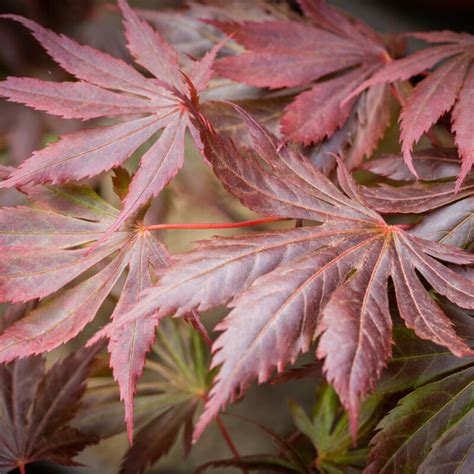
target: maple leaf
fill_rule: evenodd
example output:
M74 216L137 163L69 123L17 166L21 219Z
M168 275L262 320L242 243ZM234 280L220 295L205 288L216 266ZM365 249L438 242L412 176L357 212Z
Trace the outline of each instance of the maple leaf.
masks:
M179 316L195 309L201 311L230 302L231 313L215 328L223 332L214 344L213 367L221 366L205 410L196 428L195 439L222 407L245 391L254 378L263 383L276 367L280 371L301 353L307 351L316 335L321 334L316 356L323 359L327 379L332 382L344 406L349 410L353 437L356 433L360 401L374 386L391 354L392 330L387 288L389 277L393 280L400 317L418 336L444 346L459 356L472 353L465 342L456 335L451 322L425 288L426 282L437 292L461 307L474 308L474 283L441 263L470 264L474 262L473 256L457 248L418 238L399 227L387 224L378 213L367 207L361 190L341 163L338 170L340 190L298 153L280 142L241 109L240 111L254 140L254 148L242 156L231 140L221 137L202 117L200 127L206 155L224 186L251 209L262 214L315 221L321 224L281 231L250 234L201 242L196 249L180 257L164 274L156 286L146 291L142 299L122 320L123 325L145 317L157 320L174 313Z
M200 58L204 56L216 44L225 37L219 30L203 20L240 21L252 20L261 21L275 20L278 16L283 16L282 8L278 5L268 3L263 0L206 0L202 2L188 1L184 2L185 8L160 10L135 9L139 16L153 25L160 33L178 52ZM241 48L229 43L221 49L221 54L231 54ZM285 3L281 7L288 7Z
M419 83L415 87L404 104L400 117L402 150L405 159L412 172L416 173L412 161L412 146L447 112L451 111L452 125L455 141L462 159L462 165L457 182L459 186L470 171L474 160L474 141L472 137L472 112L474 101L474 69L473 64L474 36L468 34L448 31L409 33L410 36L433 43L438 45L413 53L407 57L391 62L356 89L355 94L367 87L397 81L406 80L437 65L439 66Z
M74 337L92 320L122 274L128 269L128 274L111 318L116 320L138 301L140 293L154 282L156 272L169 263L169 257L165 248L145 230L140 228L142 215L136 216L91 253L90 246L100 240L117 218L119 211L108 204L89 188L74 186L59 188L48 186L36 186L25 190L35 207L0 208L0 246L2 257L0 265L0 301L18 302L48 297L35 309L0 335L0 362L8 362L15 358L50 351ZM130 440L133 432L133 397L137 379L142 373L146 354L155 339L155 323L144 321L121 328L111 335L109 349L114 376L119 383L125 410ZM75 279L82 275L81 282Z
M459 157L455 149L435 148L429 148L414 152L412 156L413 164L419 179L425 181L430 181L443 180L447 178L455 177L460 172L460 164ZM397 154L384 154L379 158L370 160L365 162L360 165L360 169L367 170L374 174L398 181L413 181L415 177L408 167L405 161Z
M468 249L474 241L474 197L471 196L450 205L437 210L425 216L422 221L415 226L412 230L413 234L428 240L432 240Z
M382 213L404 214L411 213L420 213L439 208L448 204L458 201L463 198L472 196L474 188L474 177L470 176L458 187L455 181L426 182L418 181L397 187L384 183L377 183L377 185L372 187L364 187L361 193L370 207Z
M187 454L191 447L190 439L194 414L202 408L203 398L211 385L215 371L209 371L210 351L201 337L190 324L170 319L162 322L157 332L157 339L147 360L146 371L146 381L138 383L135 405L136 432L133 444L124 457L121 474L135 474L140 473L167 453L182 431L184 449ZM106 379L105 383L95 384L88 391L73 424L83 432L108 437L123 431L123 425L120 421L123 413L123 405L120 401L117 386Z
M233 100L232 103L219 100L211 100L204 103L201 108L201 112L219 133L231 139L239 147L252 147L252 139L241 116L232 105L235 104L242 108L273 133L277 135L279 128L279 121L283 112L283 107L289 103L288 97L278 98L268 98L240 100Z
M434 240L464 248L468 248L472 240L471 230L472 225L473 201L472 195L474 183L470 175L456 191L456 186L453 180L460 170L460 160L455 150L447 149L430 149L416 152L413 156L413 164L421 181L406 184L407 181L413 181L413 175L405 162L398 155L389 155L364 163L360 168L376 173L379 180L383 177L391 180L391 185L382 182L373 187L364 189L363 193L366 200L374 208L382 212L391 213L418 213L435 210L426 216L411 230L413 234L428 240ZM398 181L395 187L393 181Z
M202 399L212 383L214 373L208 369L209 363L209 355L199 334L188 324L184 327L171 322L160 327L157 336L157 343L154 347L154 351L158 357L158 361L153 361L154 378L158 379L157 384L159 397L152 406L153 414L149 409L145 424L140 429L136 435L133 446L128 450L123 461L121 474L132 474L145 471L147 466L157 461L170 450L182 429L184 429L183 444L187 454L190 449L194 413L202 406ZM152 325L152 320L147 322Z
M290 140L308 145L330 137L350 120L361 120L364 124L353 139L357 151L352 158L355 164L372 152L389 123L388 90L385 86L375 86L358 98L354 97L342 104L348 94L383 66L389 59L388 52L378 35L362 23L348 18L322 1L299 0L300 5L306 15L312 20L313 24L291 21L245 22L210 22L226 32L233 35L233 39L244 46L248 50L242 54L221 59L215 65L216 72L231 79L260 87L279 88L311 85L310 89L299 94L291 105L287 107L281 121L283 134Z
M0 364L0 468L2 472L19 467L23 473L25 464L40 461L47 461L64 465L78 465L72 459L87 446L98 442L98 436L86 435L70 426L70 422L78 408L86 387L85 382L95 356L100 348L97 346L81 350L56 363L46 372L44 359L36 355L8 364ZM4 317L5 322L10 316L8 312Z
M394 345L393 356L376 388L375 393L381 395L398 393L412 390L446 376L455 371L459 371L472 365L473 357L458 358L445 348L428 341L417 338L413 331L398 325L394 330ZM458 308L452 307L444 301L440 301L442 308L452 319L456 323L456 327L464 336L472 341L473 337L472 327L467 330L459 324L459 316L455 311L462 311ZM467 314L463 314L468 319L472 318Z
M474 373L474 367L470 366L448 375L439 380L418 388L402 399L399 403L381 422L378 427L380 430L371 442L374 446L369 456L369 464L364 473L385 473L392 472L409 461L410 468L419 472L468 472L473 460L472 451L472 438L470 430L474 421L474 411L472 405L472 388Z
M266 0L200 0L199 2L185 1L180 9L161 9L157 10L139 9L135 10L139 16L147 21L180 53L184 53L181 57L183 67L186 71L192 66L193 58L200 58L210 51L216 44L225 39L225 34L206 20L233 21L265 21L298 17L285 0L277 0L270 2ZM200 94L203 102L209 99L228 100L259 97L265 93L263 90L232 81L228 79L218 78L210 81L208 87ZM242 47L230 39L219 50L220 57L236 54L242 52Z
M54 184L75 181L98 174L120 165L145 142L162 130L161 134L142 157L122 209L105 238L161 191L176 174L183 165L185 132L188 128L193 136L197 135L187 113L190 104L197 105L197 94L205 88L211 76L211 66L219 44L200 61L195 62L188 78L179 70L177 53L146 23L139 19L124 0L119 0L129 49L136 62L152 74L153 78L149 79L121 60L57 34L27 19L13 15L1 16L19 22L29 29L54 60L79 81L57 83L28 78L8 78L0 84L0 94L13 101L66 118L88 119L106 116L123 116L124 120L116 124L81 131L63 136L60 140L37 152L20 166L0 187L10 187L46 183Z

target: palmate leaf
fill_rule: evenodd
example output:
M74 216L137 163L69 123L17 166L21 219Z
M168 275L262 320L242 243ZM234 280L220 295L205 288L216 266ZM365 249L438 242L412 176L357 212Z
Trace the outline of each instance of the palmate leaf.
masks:
M411 233L419 237L468 249L473 239L473 206L474 206L472 177L468 177L456 193L454 178L458 173L460 168L460 160L455 151L448 149L430 149L413 153L413 163L418 175L425 182L404 183L413 180L413 176L405 162L399 156L389 155L364 163L361 168L377 174L379 178L383 177L398 181L396 187L385 184L378 184L374 187L364 189L364 196L372 207L382 212L407 213L417 213L435 210L424 216L422 220L412 228Z
M401 326L397 326L394 330L394 345L393 356L375 390L376 394L391 394L417 388L459 370L469 367L474 361L473 357L458 358L445 348L428 341L419 340L413 332ZM449 305L441 304L444 311L456 322L456 315ZM461 333L467 338L472 340L472 328L469 335L467 330ZM456 324L457 329L461 328Z
M145 471L147 467L156 462L169 451L181 433L185 452L189 453L194 414L202 408L204 395L210 388L215 371L209 371L210 350L196 331L187 322L168 319L162 323L157 332L157 339L147 359L145 380L138 383L135 404L136 431L133 445L129 449L124 458L121 470L122 474L137 474ZM109 377L91 379L91 383L73 425L85 433L105 437L112 436L123 431L124 427L122 421L123 408L117 387Z
M458 356L472 353L465 342L457 336L450 321L425 287L426 282L440 294L461 307L474 308L474 284L439 261L461 264L473 264L474 256L454 247L420 239L398 227L386 224L380 215L365 205L363 195L343 166L339 165L339 181L343 193L300 155L281 143L241 109L242 115L254 140L254 150L243 156L230 140L222 137L203 119L201 136L207 157L224 186L252 210L264 214L316 221L323 224L289 230L222 238L200 243L196 249L184 255L167 270L156 286L145 292L141 301L124 317L119 325L151 317L156 320L175 313L180 316L194 309L202 311L230 301L231 313L216 328L224 332L214 344L213 367L221 366L204 413L195 432L195 439L221 408L245 390L256 377L260 383L267 380L275 367L280 371L300 353L306 351L317 334L321 334L317 356L325 360L324 371L350 414L352 433L356 433L360 401L374 386L391 354L392 326L388 303L387 285L390 276L394 283L399 312L406 325L414 330L418 336L445 346ZM113 330L114 324L103 332Z
M398 405L382 420L378 427L380 430L372 441L373 447L369 456L369 465L364 472L380 474L392 472L415 473L467 473L472 467L473 458L472 443L472 430L474 409L473 394L474 367L470 366L415 390L401 400Z
M90 246L100 240L120 213L88 188L73 186L61 188L49 186L38 186L25 190L36 207L0 208L0 249L2 257L0 265L0 301L16 302L48 297L35 309L0 335L0 361L5 362L54 349L74 337L91 321L123 273L128 269L128 275L111 318L117 320L138 301L139 294L154 281L154 274L169 263L169 257L165 248L146 231L142 229L140 215L112 234L111 238L91 252ZM137 378L142 374L146 353L155 339L155 324L144 321L122 328L111 335L109 348L114 376L119 383L122 398L125 402L126 419L131 439L133 428L133 397ZM75 282L77 276L83 276L81 281Z
M452 149L443 149L435 150L427 149L416 153L414 157L414 165L419 172L421 180L415 181L408 167L400 157L389 155L365 164L360 168L379 174L379 182L370 187L364 187L361 191L367 204L372 208L382 213L406 214L411 213L417 214L440 208L440 214L446 205L461 200L467 204L474 191L474 176L469 175L460 186L455 181L455 177L459 168L459 157ZM450 214L451 220L456 218L455 214ZM389 184L382 177L392 180ZM464 204L457 204L458 209L462 208ZM400 181L395 184L393 180ZM448 214L447 210L443 213Z
M85 390L85 383L95 356L100 346L90 348L81 350L56 363L47 372L45 368L45 360L38 356L32 356L22 360L0 365L0 470L4 473L17 467L23 470L25 464L38 461L47 461L64 465L77 465L73 459L77 454L89 445L97 443L99 439L96 435L84 434L69 424L76 412ZM2 327L12 314L6 313L0 323ZM9 312L15 311L13 306Z
M412 158L414 167L420 180L427 181L434 181L454 177L459 174L460 168L460 161L456 149L430 148L414 152ZM405 161L395 154L385 154L382 157L364 162L359 168L383 177L398 181L413 181L415 178L408 167Z
M294 102L287 107L281 121L283 134L290 140L306 144L317 143L332 135L347 123L361 121L365 125L356 129L356 135L350 138L354 146L350 157L356 166L364 156L371 153L387 127L390 119L388 89L384 86L376 86L360 96L343 103L348 94L383 66L390 57L382 41L375 32L356 20L351 20L323 1L300 0L299 4L312 24L292 21L242 22L211 22L234 37L232 38L247 49L245 53L216 61L216 70L219 74L237 81L260 87L278 88L310 85L314 81L319 81L312 85L311 89L298 95ZM331 78L320 81L327 76Z
M130 216L146 204L150 198L157 196L182 167L184 154L184 135L187 128L197 137L187 113L189 103L197 104L197 93L205 88L210 77L213 59L220 46L218 45L199 62L194 63L189 79L185 78L179 69L177 53L146 23L139 19L124 0L119 0L129 49L136 62L152 74L153 78L149 79L121 60L57 34L25 18L7 14L2 17L17 21L27 27L55 61L79 81L56 83L27 78L10 78L0 83L0 94L10 100L66 118L88 119L106 116L124 117L122 121L116 124L81 131L63 136L60 140L37 152L17 169L0 186L5 188L30 184L50 183L54 184L75 181L98 174L121 165L141 145L162 130L162 134L142 157L123 207L107 236Z
M281 10L275 3L271 5L264 0L206 0L201 2L189 1L184 2L185 8L160 10L136 9L138 15L152 24L160 33L178 52L188 54L194 57L203 57L216 44L225 37L217 28L201 20L242 21L250 20L259 21L277 20L276 12L280 14ZM222 48L221 54L227 54L235 53L236 47L228 44ZM283 3L283 7L288 6Z
M294 403L290 405L293 419L295 424L301 433L308 437L315 449L315 459L312 463L323 473L333 473L346 472L349 466L363 466L367 458L367 449L354 449L348 428L349 422L347 414L341 414L341 408L336 394L332 387L324 384L318 392L318 399L312 411L312 417L308 416L302 407ZM362 439L370 434L381 414L381 403L383 399L381 396L371 396L362 404L361 411L358 438Z
M400 118L402 146L404 157L412 172L416 172L412 163L412 147L440 118L444 113L452 111L452 128L462 160L462 165L457 181L459 186L471 169L474 159L474 143L472 129L472 113L474 102L474 65L473 58L474 36L464 33L445 31L423 33L409 33L414 37L437 45L417 52L411 55L388 64L358 88L355 93L361 92L364 88L396 81L405 80L431 68L437 66L435 70L419 83L415 87L404 105Z

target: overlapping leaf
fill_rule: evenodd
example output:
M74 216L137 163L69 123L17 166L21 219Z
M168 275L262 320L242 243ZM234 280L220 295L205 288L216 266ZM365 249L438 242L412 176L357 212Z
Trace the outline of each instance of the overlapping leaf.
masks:
M335 392L329 385L324 385L318 392L318 399L309 417L302 407L292 401L290 405L291 414L299 436L292 436L287 440L266 427L255 424L263 433L272 440L278 450L278 454L257 454L242 456L237 459L228 459L211 461L200 467L195 473L207 472L210 468L228 467L232 466L245 468L251 471L259 472L263 469L275 472L310 474L318 472L324 474L341 474L352 468L358 469L364 465L368 454L368 449L353 449L351 437L348 431L348 414L343 414ZM374 396L365 401L361 410L361 419L359 431L359 439L365 437L372 430L380 416L382 396Z
M233 39L247 48L245 53L219 60L216 64L216 71L226 77L260 87L280 88L311 85L311 89L300 94L292 104L287 107L281 122L283 132L288 139L308 145L331 136L348 122L362 121L364 126L357 130L357 134L350 138L354 145L351 158L356 165L364 156L371 153L388 125L390 116L388 105L388 89L384 86L375 86L359 97L343 103L348 94L383 66L390 57L378 35L360 22L348 18L322 1L299 0L300 5L313 24L293 21L247 22L213 22L227 33L234 33Z
M376 394L391 394L415 389L435 380L472 365L473 357L460 358L455 356L447 349L431 342L418 339L412 331L398 325L394 330L394 343L393 356L376 388ZM452 307L441 302L441 306L445 312L455 323L459 323L459 319ZM467 330L459 324L455 327L468 339L472 339L472 330ZM456 311L462 311L458 307ZM471 317L466 314L467 319Z
M474 146L472 122L473 118L472 112L474 103L474 36L468 34L448 31L439 32L413 33L409 35L438 45L417 52L411 55L388 64L358 88L356 93L369 86L408 79L437 65L436 69L418 84L415 87L405 103L400 117L401 135L404 157L412 172L416 172L412 162L412 147L440 118L445 113L451 111L452 123L456 144L459 149L462 160L462 165L458 179L459 186L471 169L474 159Z
M474 176L469 175L460 186L454 180L449 179L426 181L414 181L407 183L402 181L395 186L393 182L389 184L381 182L371 187L365 187L361 190L365 200L370 207L384 214L394 214L421 213L440 208L465 198L464 201L473 195L474 189Z
M190 436L192 429L194 413L202 407L203 398L212 383L213 373L209 371L210 350L206 346L201 337L191 326L183 321L166 320L157 331L157 340L149 357L146 373L147 379L138 384L135 413L137 429L133 445L125 456L121 472L125 474L135 474L140 473L167 453L182 431L185 453L190 450ZM109 378L88 390L83 403L74 423L81 431L106 437L115 435L123 430L122 416L123 410L116 385Z
M460 161L456 149L430 148L414 152L412 158L414 167L420 180L427 181L434 181L454 177L460 172ZM360 166L360 169L367 170L377 175L398 181L413 181L414 177L407 165L398 154L386 154L379 158L367 161Z
M402 399L399 403L381 422L378 427L380 431L373 439L374 446L369 457L369 465L364 472L381 474L398 471L401 465L405 472L430 473L468 472L474 461L472 447L472 425L474 420L473 387L474 367L468 367L417 389Z
M412 229L413 234L426 239L457 246L463 248L469 249L474 240L474 197L471 196L467 198L450 205L437 210L425 216L421 222Z
M212 383L213 373L208 371L209 354L200 336L190 326L184 327L169 322L161 327L158 333L156 352L159 358L154 368L159 378L158 386L162 394L162 403L157 405L161 410L141 428L136 437L134 446L126 454L121 470L121 474L132 474L144 472L146 467L154 463L169 451L182 430L183 442L186 454L190 449L194 414L202 405L202 400Z
M142 157L141 162L132 182L122 211L114 223L111 231L116 229L130 216L146 204L150 198L156 196L176 174L183 164L184 136L187 127L197 136L188 118L187 103L197 104L197 93L205 88L211 74L211 65L218 46L200 61L194 63L189 80L180 72L177 53L146 23L139 19L124 0L120 0L129 50L138 64L150 72L154 77L149 79L121 60L52 32L25 18L9 15L3 17L15 20L27 27L55 61L64 69L77 78L77 82L56 83L27 78L10 78L0 83L0 94L11 100L66 118L88 119L106 116L123 117L123 121L116 124L82 131L63 136L61 140L37 152L17 169L0 186L5 187L19 186L31 183L63 183L93 176L120 165L141 145L162 130L162 134Z
M364 163L361 168L391 180L390 184L381 182L371 188L364 188L364 197L371 206L381 212L390 213L420 213L435 210L425 216L412 230L412 234L423 238L453 245L464 248L468 248L472 242L473 214L473 200L472 195L474 190L472 176L468 177L457 190L453 178L458 174L460 167L459 157L454 150L446 149L430 149L413 153L413 164L421 181L413 182L413 175L404 161L398 155L389 155Z
M185 1L185 8L171 10L154 10L138 9L137 13L152 24L160 33L178 52L188 54L199 58L204 56L216 44L223 39L223 34L216 28L202 20L239 21L267 21L277 19L275 14L280 11L275 5L271 5L263 0L207 0L203 2ZM234 52L236 48L226 45L221 52L227 54Z
M98 346L75 353L55 364L50 370L46 372L44 359L38 356L32 356L22 360L0 365L0 469L4 472L38 461L47 461L64 465L75 465L73 458L87 446L98 442L98 437L85 434L70 426L70 422L78 408L79 403L84 393L86 380L93 360L98 350ZM9 319L9 314L5 314L3 322Z
M0 301L16 302L48 297L40 306L8 329L0 337L0 362L7 362L15 358L49 351L74 337L92 320L122 274L128 269L128 275L112 317L116 320L138 301L139 294L153 283L154 273L167 264L169 258L165 248L146 231L140 229L140 215L112 234L111 238L90 253L90 246L100 240L120 212L109 205L88 188L80 187L59 188L51 187L35 187L27 190L36 207L5 208L0 210L0 249L2 257L0 265ZM155 338L155 324L146 321L135 323L112 334L109 347L112 367L126 405L126 418L131 436L133 428L133 398L136 381L142 372L146 354ZM81 275L81 281L75 281Z
M183 256L164 273L157 286L145 292L145 296L120 324L151 317L156 320L175 313L179 316L193 309L202 311L231 301L232 312L216 328L225 332L215 341L213 365L221 367L205 411L197 427L195 438L223 406L245 390L256 377L260 383L267 380L275 367L280 371L300 353L306 351L317 334L321 334L317 355L325 359L324 370L329 381L333 383L343 404L350 412L352 430L355 435L360 401L374 386L391 354L392 329L387 290L389 276L393 280L400 315L408 327L413 328L418 336L443 345L459 356L470 353L469 347L456 334L450 321L425 287L426 283L461 307L473 308L474 304L474 283L441 263L473 264L473 256L454 247L424 240L411 235L399 227L386 224L381 216L366 206L363 195L343 166L339 165L339 182L344 192L339 190L300 155L281 143L245 113L241 112L254 141L254 150L243 156L229 139L221 138L203 118L200 125L206 155L223 184L248 207L259 213L316 221L322 224L289 230L215 239L198 245L197 249Z
M291 408L294 421L299 430L310 439L316 451L316 459L314 463L323 473L344 472L349 466L358 467L363 466L368 454L366 449L353 449L353 443L348 429L349 421L347 414L341 414L340 406L337 396L332 387L325 385L319 392L318 400L313 410L311 420L300 405L292 404ZM382 397L378 396L371 396L362 404L358 438L364 438L374 427L380 417Z

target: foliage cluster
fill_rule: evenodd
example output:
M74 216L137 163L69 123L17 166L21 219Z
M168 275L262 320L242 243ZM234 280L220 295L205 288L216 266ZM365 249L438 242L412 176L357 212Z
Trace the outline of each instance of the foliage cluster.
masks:
M12 304L2 319L0 337L0 469L7 470L40 460L69 465L83 448L122 431L122 401L130 446L121 466L123 474L143 472L173 447L181 431L186 452L214 420L233 453L232 458L211 461L197 470L235 466L246 472L344 473L351 469L372 473L471 472L474 461L472 448L473 406L472 312L474 305L472 238L474 199L474 36L448 31L386 36L320 0L298 0L297 10L282 1L191 1L184 10L132 10L126 0L118 0L128 47L135 65L48 29L27 18L9 14L0 17L23 25L65 73L63 82L10 76L0 82L1 97L56 116L89 122L40 149L20 164L0 167L1 190L16 189L29 204L0 208L0 301ZM228 404L243 396L251 384L320 376L314 410L309 414L296 403L289 404L296 432L288 437L262 425L259 430L274 441L275 453L240 455L219 414ZM257 215L250 221L216 224L149 222L150 208L184 165L188 135L227 193ZM188 252L173 256L152 232L174 228L236 228L260 226L258 231L200 241ZM46 371L42 355L74 339L95 318L106 301L114 301L109 321L79 350ZM120 210L93 189L92 178L110 171ZM401 152L382 156L376 153L388 130L394 130L399 119ZM214 329L220 336L207 335L206 311L226 305L230 310ZM291 368L301 354L315 350L315 363ZM412 54L404 46L408 36L428 44ZM210 191L211 197L202 197L203 206L214 205L219 195Z

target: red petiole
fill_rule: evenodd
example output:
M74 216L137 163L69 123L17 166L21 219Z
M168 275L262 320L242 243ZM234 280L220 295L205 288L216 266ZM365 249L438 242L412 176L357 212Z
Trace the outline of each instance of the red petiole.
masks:
M193 224L161 224L144 226L144 230L152 231L154 230L177 229L222 229L237 228L250 227L273 222L293 220L292 219L274 216L273 217L269 217L239 222L225 223L215 223Z

